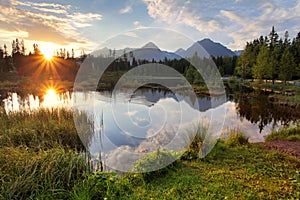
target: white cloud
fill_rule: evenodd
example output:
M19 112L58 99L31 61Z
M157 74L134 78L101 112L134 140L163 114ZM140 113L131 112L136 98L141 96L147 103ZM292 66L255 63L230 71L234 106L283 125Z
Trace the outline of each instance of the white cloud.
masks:
M37 10L46 12L50 12L60 14L66 14L68 9L72 6L68 5L63 5L51 3L39 3L31 2L27 1L23 2L15 0L10 0L11 4L15 6L21 6L30 7Z
M129 111L125 113L124 114L130 117L136 115L137 113L137 111Z
M188 33L185 27L191 27L198 31L199 35L205 35L224 44L226 44L233 49L242 49L247 42L259 37L261 35L268 35L273 25L279 34L283 34L285 30L289 30L291 36L296 34L299 30L298 22L300 21L300 0L293 0L288 2L284 1L268 0L270 1L260 1L256 0L250 1L239 1L241 0L231 1L227 0L221 1L201 1L201 2L193 0L189 1L185 1L168 0L164 1L160 0L144 0L148 10L148 15L154 19L157 24L177 29L181 32Z
M132 7L131 6L127 6L125 7L121 9L120 9L119 13L122 14L131 13L132 11Z
M139 38L139 36L134 32L131 31L127 32L121 34L127 36L134 38Z
M298 11L300 10L300 1L293 7L284 7L271 2L262 2L256 5L256 10L257 14L247 15L238 10L232 11L221 10L220 13L223 16L232 23L226 29L227 34L232 37L236 41L229 46L236 49L243 47L247 41L250 41L257 38L261 35L268 35L273 25L275 28L282 35L284 31L288 29L291 33L296 34L297 31L299 31L299 27L290 26L290 24L300 21L300 15Z
M1 40L5 40L9 37L10 38L24 38L28 37L28 32L22 31L9 31L2 29L0 29L0 38Z
M190 9L191 2L188 1L184 2L173 0L169 0L165 1L157 0L152 1L148 0L143 0L147 5L148 13L151 17L157 20L165 22L168 24L183 24L188 25L195 28L199 31L213 32L221 28L221 24L217 21L213 19L204 19L199 11Z
M135 21L132 23L136 26L140 26L140 22L139 21Z
M36 3L28 1L24 1L10 0L8 3L0 2L1 9L0 18L0 38L6 37L6 40L11 40L17 37L23 38L28 41L28 40L44 42L50 41L57 44L66 46L71 44L75 46L89 45L92 43L79 33L80 28L91 26L93 21L100 20L102 19L102 15L97 13L91 13L71 12L71 6L67 5L48 3Z
M83 13L78 12L74 13L67 15L69 18L69 23L78 28L88 27L92 25L93 24L89 23L95 20L100 20L102 19L102 15L94 13Z

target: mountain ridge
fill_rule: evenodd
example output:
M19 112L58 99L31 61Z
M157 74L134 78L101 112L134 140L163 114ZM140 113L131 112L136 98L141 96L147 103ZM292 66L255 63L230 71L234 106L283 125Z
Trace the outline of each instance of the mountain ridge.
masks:
M155 43L150 41L144 45L140 48L132 48L128 47L124 49L114 50L115 57L123 56L124 52L129 55L131 51L133 55L136 59L154 60L158 61L166 59L164 58L171 59L176 59L187 58L192 57L196 52L199 57L208 57L231 56L229 57L238 56L242 51L233 51L228 48L220 43L215 42L208 38L203 39L196 42L186 49L180 48L174 52L164 51L159 48ZM94 55L99 56L112 56L113 54L111 49L105 47L93 53Z
M224 56L231 56L229 57L236 56L236 55L233 51L229 49L225 46L220 43L215 42L210 39L206 38L196 42L184 51L180 50L182 51L178 52L181 57L192 57L197 51L197 55L201 57L206 57L211 56L215 57Z

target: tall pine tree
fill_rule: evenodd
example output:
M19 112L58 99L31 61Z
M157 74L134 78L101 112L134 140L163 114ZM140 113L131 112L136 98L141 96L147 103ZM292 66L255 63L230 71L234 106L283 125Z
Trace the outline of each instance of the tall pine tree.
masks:
M291 47L287 47L284 51L281 58L280 69L279 74L279 78L284 81L285 85L287 80L288 81L291 80L295 71L295 64L294 57L291 50Z
M268 49L266 45L262 45L260 48L260 50L256 60L256 64L253 66L252 71L253 77L256 79L258 79L259 83L262 83L262 81L265 77L266 78L270 77L269 57L269 53Z

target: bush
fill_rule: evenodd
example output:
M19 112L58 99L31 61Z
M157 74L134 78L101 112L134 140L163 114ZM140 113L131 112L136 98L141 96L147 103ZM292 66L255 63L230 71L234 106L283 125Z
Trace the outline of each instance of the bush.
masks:
M103 198L115 199L118 195L118 180L117 173L113 172L112 173L104 172L97 172L97 173L89 175L89 177L83 181L74 186L73 190L71 195L72 199L80 200L83 199L105 199Z
M167 151L163 150L163 151L156 150L152 152L147 154L146 155L146 156L134 163L134 172L138 173L142 173L143 178L145 181L149 181L154 178L157 177L163 176L178 163L177 158L178 160L178 156L176 152L172 151Z
M248 144L248 138L246 137L245 136L239 129L231 129L228 137L225 141L225 145L229 146L230 147L242 146L243 145Z
M207 126L202 123L199 123L198 125L194 127L192 131L188 131L189 133L188 132L190 142L189 142L190 144L187 149L183 154L181 157L181 160L194 160L199 158L200 157L199 154L201 152L201 148L204 140L207 134Z

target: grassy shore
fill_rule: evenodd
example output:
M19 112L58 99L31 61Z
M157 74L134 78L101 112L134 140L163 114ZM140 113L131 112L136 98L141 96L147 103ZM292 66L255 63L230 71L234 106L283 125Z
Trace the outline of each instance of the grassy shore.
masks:
M275 140L283 140L292 141L296 141L300 142L300 125L292 128L284 128L278 131L275 131L271 133L271 134L267 136L266 140L268 141Z
M76 133L71 112L67 110L41 110L30 113L17 113L9 115L0 110L0 199L105 199L233 199L300 199L300 161L296 159L274 151L268 151L260 144L249 144L239 135L230 137L229 141L219 141L211 153L203 159L190 155L198 151L199 145L195 145L201 143L201 138L193 143L187 154L170 166L159 171L142 174L126 174L121 177L114 173L92 173L90 168L86 164L85 154L80 152L84 149Z

